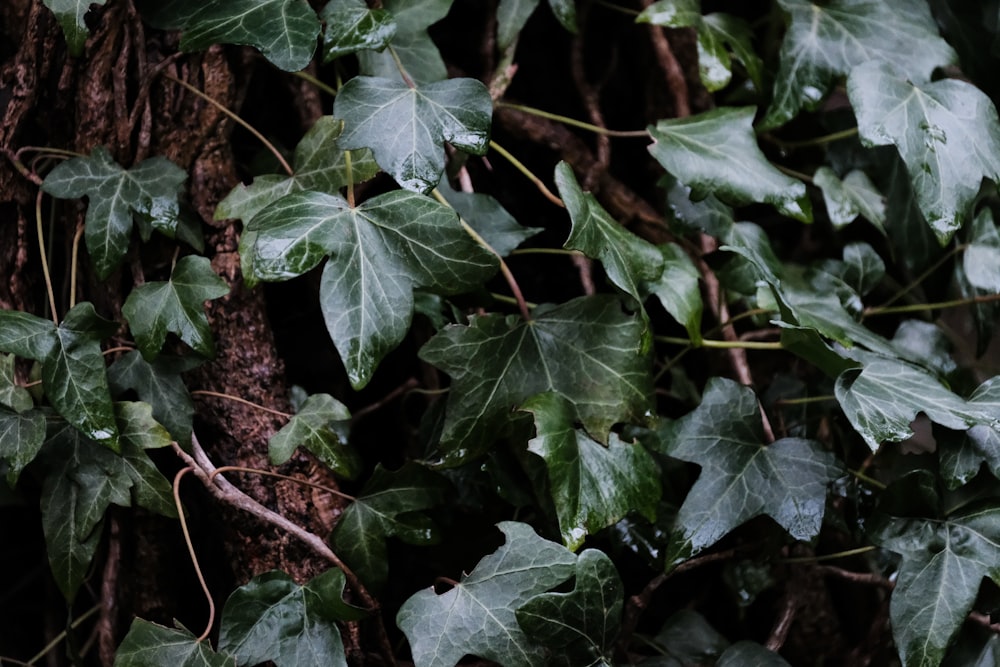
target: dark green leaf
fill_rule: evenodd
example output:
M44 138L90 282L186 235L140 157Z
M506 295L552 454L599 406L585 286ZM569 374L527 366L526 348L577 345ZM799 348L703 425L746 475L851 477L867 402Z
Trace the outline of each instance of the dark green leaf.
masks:
M651 381L646 327L640 317L623 314L619 300L604 295L576 299L558 306L541 306L534 311L534 320L525 323L518 318L493 315L475 317L469 326L452 325L442 330L423 347L419 356L452 375L446 418L441 436L441 465L456 465L482 454L511 418L510 411L535 394L552 391L569 399L589 436L605 444L613 424L645 420L651 405Z
M679 181L672 174L665 174L658 183L666 190L666 202L668 217L672 228L682 231L702 231L711 236L722 238L726 236L735 221L733 211L712 194L698 201L692 200L692 189Z
M563 248L579 251L592 258L600 260L608 277L612 283L630 295L640 304L643 300L642 285L660 278L663 271L663 256L656 247L626 229L608 214L591 193L582 191L571 166L563 161L556 166L555 181L572 221L572 230Z
M750 641L740 641L729 647L722 655L715 667L746 667L750 665L757 667L791 667L782 657L758 644Z
M572 33L577 33L576 16L576 0L548 0L551 9L555 17L562 25L567 30Z
M46 193L59 198L74 198L86 196L90 199L85 222L85 241L99 278L106 279L120 263L127 251L133 225L133 216L144 216L167 230L175 230L179 214L178 192L188 174L163 156L150 158L127 170L116 163L106 148L98 145L89 156L73 158L58 165L47 175L42 187Z
M541 228L521 226L516 220L496 199L489 195L475 192L469 193L454 190L444 177L438 187L439 192L458 213L500 256L505 257L527 239L542 231Z
M727 379L712 378L706 388L701 404L691 413L678 421L663 451L672 457L700 465L702 469L697 482L688 494L677 517L666 562L668 566L676 565L713 544L733 529L754 517L767 514L798 540L809 540L818 534L824 513L827 485L844 473L841 464L817 442L799 438L783 438L765 446L759 405L752 390Z
M660 496L659 468L642 444L623 442L615 433L610 434L607 446L598 443L581 430L573 428L576 417L572 404L558 393L542 393L525 401L520 409L533 414L537 434L528 444L528 449L545 460L553 502L559 519L560 530L564 544L573 551L579 548L587 536L619 521L633 509L653 521Z
M84 17L90 10L92 5L103 6L107 0L44 0L44 4L53 12L64 34L70 55L75 56L82 55L84 46L89 33Z
M970 284L975 288L992 292L1000 292L1000 237L995 226L992 211L985 206L975 217L969 231L970 240L962 259L965 276Z
M50 321L25 312L6 310L0 310L0 350L10 353L19 357L41 361L51 353L55 343L54 333L55 325Z
M623 604L624 588L617 571L610 558L600 551L590 548L579 555L575 567L575 587L569 593L544 593L531 598L515 611L519 626L530 638L547 647L569 664L576 665L611 664L613 644L619 629Z
M323 41L323 59L326 63L345 55L368 49L381 51L389 44L396 32L396 24L389 12L384 9L370 9L363 0L330 0L319 15L326 25Z
M918 320L903 320L897 329L892 340L892 344L902 358L917 363L943 377L955 371L957 366L951 354L951 344L941 327L934 324Z
M703 616L691 610L681 610L672 615L657 634L654 640L667 654L676 660L673 664L678 666L689 665L714 664L731 643L709 624Z
M859 243L846 244L843 251L843 259L845 266L845 271L842 277L859 295L864 296L873 290L881 282L885 275L885 265L882 259L874 249L868 243Z
M161 356L151 363L144 360L139 352L133 351L125 354L107 369L111 389L116 395L128 390L135 391L139 399L151 405L153 418L167 428L174 439L181 443L190 443L194 411L194 404L179 374L191 368L191 363L181 359Z
M782 45L773 101L762 123L767 129L782 125L796 116L802 107L815 110L837 78L848 75L854 66L866 63L889 63L895 65L913 82L927 81L935 68L955 63L956 54L940 36L926 3L901 0L866 2L855 0L833 0L818 4L808 0L778 0L788 17L788 28Z
M448 75L445 64L437 48L427 32L427 28L446 16L454 0L383 0L382 5L396 21L397 29L391 45L407 73L415 83L423 84L446 79ZM358 54L362 74L402 81L398 66L387 50L380 53L372 51L363 51Z
M497 46L501 51L505 50L514 43L522 29L539 4L539 0L500 0L496 10L497 26Z
M233 657L215 653L207 642L200 641L189 631L182 629L173 629L151 623L140 618L136 618L122 643L117 649L114 663L115 667L236 667L237 663Z
M841 180L831 168L823 166L817 169L813 177L814 183L822 189L828 215L833 226L838 229L848 225L861 215L885 234L886 208L886 200L863 171L857 170L851 171Z
M428 544L437 540L433 523L418 512L434 507L443 501L444 495L440 479L420 466L410 464L395 472L388 472L378 465L357 499L345 509L331 535L331 542L335 551L362 579L368 587L378 590L385 586L388 571L385 540L392 535L412 544Z
M44 415L40 410L31 410L19 413L0 408L0 459L7 461L9 467L6 475L8 483L11 487L15 485L22 470L35 459L45 440L46 422Z
M214 344L208 322L204 312L204 301L224 297L229 291L228 286L214 271L208 258L194 255L180 258L172 272L168 282L149 282L135 288L129 295L122 309L141 352L147 360L153 359L159 354L169 332L174 333L197 352L209 357L214 355Z
M289 460L298 446L303 446L338 475L352 480L360 471L362 462L358 453L348 443L350 413L344 405L328 394L315 394L310 396L285 426L270 438L268 445L269 456L272 464L279 465Z
M693 342L698 343L702 340L701 331L701 322L703 307L700 289L700 273L682 247L673 242L659 246L663 261L663 272L659 279L645 286L645 289L655 295L666 310L687 329L688 335Z
M396 620L409 641L416 667L451 667L467 654L498 662L508 667L540 667L545 664L544 652L532 643L518 626L515 615L516 609L533 597L550 589L572 576L576 557L562 546L538 537L529 525L513 522L498 523L507 540L497 551L486 557L452 589L440 596L429 588L413 595L401 607Z
M255 237L240 242L244 268L253 267L247 279L282 280L304 273L330 255L321 280L320 300L327 326L355 389L366 385L381 359L402 340L410 326L413 309L413 288L422 287L447 294L474 288L496 271L496 259L477 245L461 227L453 210L428 198L405 191L394 191L374 197L354 209L341 196L312 192L292 193L264 209L247 225Z
M952 433L948 435L942 435L939 450L942 475L950 489L954 489L969 482L979 472L981 464L985 463L996 477L1000 478L1000 422L977 424L963 433ZM1000 376L995 376L980 385L969 398L968 403L992 415L1000 416Z
M649 148L650 153L675 177L692 188L698 199L711 193L732 205L743 205L755 202L764 202L772 205L785 215L807 222L812 220L811 206L803 183L781 173L766 158L757 145L752 125L755 107L721 108L680 119L662 120L648 129L655 142Z
M418 192L427 192L439 183L444 167L443 141L448 141L457 148L480 156L487 151L493 103L486 87L476 79L460 78L409 87L406 83L389 79L359 76L352 79L340 90L334 104L334 115L345 120L345 130L339 143L346 149L370 148L380 166L404 188Z
M848 93L857 116L860 136L866 146L894 144L905 162L920 210L942 244L972 216L972 204L983 178L1000 181L1000 125L995 107L986 95L970 84L956 79L949 79L917 85L906 79L902 73L885 64L869 63L853 69L847 83Z
M29 392L23 387L17 384L15 373L15 366L16 360L14 355L8 355L0 354L0 405L8 407L17 412L24 412L34 407L34 402ZM4 326L3 312L11 311L0 311L0 327Z

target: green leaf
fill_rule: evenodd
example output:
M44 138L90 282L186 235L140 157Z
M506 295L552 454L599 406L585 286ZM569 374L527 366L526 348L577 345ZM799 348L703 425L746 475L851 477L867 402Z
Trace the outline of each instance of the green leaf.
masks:
M135 391L140 400L152 405L152 417L167 429L174 439L183 444L190 442L194 411L193 402L180 374L192 367L190 361L162 356L151 362L146 361L138 351L127 352L108 368L109 385L116 395L129 390Z
M682 609L671 616L664 624L654 639L655 643L665 651L666 655L676 658L675 662L667 663L679 667L690 665L714 665L725 650L730 646L730 642L713 627L707 621L701 614L687 609Z
M566 30L572 33L577 33L576 8L576 0L548 0L551 9L555 17Z
M986 463L994 476L1000 478L1000 423L994 421L973 426L963 433L941 434L939 450L941 473L949 489L954 489L971 481L979 471L982 463ZM1000 376L995 376L982 383L968 399L968 403L990 414L1000 416Z
M343 130L343 122L330 116L321 116L296 146L294 158L294 176L271 174L259 176L249 185L239 184L219 203L214 216L216 220L235 218L248 222L267 205L292 192L307 190L336 194L352 179L355 184L371 178L379 171L369 150L345 152L339 145L338 140ZM349 153L351 162L350 179L348 174L346 158Z
M529 525L513 522L503 522L497 525L507 538L505 544L492 554L483 558L454 588L439 596L432 588L415 593L400 607L396 621L410 642L415 667L451 667L467 654L494 661L509 667L545 665L544 652L530 641L517 624L515 611L531 598L552 588L572 576L576 557L562 546L538 537Z
M796 116L802 108L815 109L838 78L848 75L854 67L865 63L894 65L909 79L916 82L928 81L935 68L955 63L957 55L939 35L938 29L926 3L906 0L889 0L881 2L865 2L861 0L834 0L817 4L809 0L778 0L788 17L788 27L782 44L773 100L762 123L763 128L773 128L782 125Z
M194 350L207 357L214 356L214 344L204 308L204 301L222 297L229 293L228 285L214 271L208 258L191 254L180 259L174 267L169 281L144 283L131 291L122 309L142 355L148 360L153 360L159 354L169 332L174 333Z
M702 340L701 325L703 306L700 289L700 274L691 259L681 246L673 242L659 246L663 262L663 271L660 278L645 286L645 289L655 295L666 310L680 323L685 326L689 337L696 344Z
M306 448L338 475L350 479L356 477L361 470L362 461L357 451L350 447L348 440L350 413L344 405L328 394L315 394L310 396L285 426L271 437L268 444L269 456L272 464L279 465L289 460L298 446Z
M870 63L855 68L848 79L847 91L857 117L860 137L865 146L895 145L904 161L921 211L942 245L972 217L972 204L983 178L1000 182L1000 125L995 107L986 95L970 84L956 79L949 79L917 85L904 78L904 74L884 64Z
M692 188L697 199L712 194L735 207L759 201L771 204L783 214L805 222L812 221L811 207L804 184L781 173L766 158L757 145L752 125L755 107L725 107L680 119L662 120L648 129L655 142L649 147L650 153L675 177Z
M119 425L121 438L139 450L167 447L171 445L171 437L167 430L154 419L151 406L144 402L132 402L124 401L115 404L115 412Z
M444 502L444 493L440 478L416 464L407 464L398 471L388 472L378 464L356 500L346 507L329 538L334 550L358 575L368 587L379 591L385 586L388 572L386 538L394 536L408 543L420 545L435 543L438 538L436 527L420 512Z
M396 32L396 24L389 12L384 9L370 9L363 0L330 0L319 15L327 26L323 38L323 62L327 63L342 56L368 49L381 51L389 44Z
M988 207L984 207L975 217L969 231L970 240L962 258L964 273L969 283L975 288L992 292L1000 292L1000 236L995 225L992 212Z
M553 391L571 401L586 431L595 439L606 444L611 427L617 423L643 421L650 410L652 393L646 325L640 317L624 314L617 299L606 296L581 297L558 306L541 306L535 309L532 322L523 322L519 318L490 315L474 317L469 326L450 325L433 337L420 351L421 358L453 376L439 447L441 451L440 465L455 466L483 454L511 418L511 410L536 393Z
M951 354L951 344L948 338L938 325L920 320L903 320L897 329L892 340L892 344L902 358L921 365L930 370L940 377L944 377L956 370L957 365Z
M713 377L706 386L701 405L676 423L663 452L674 458L698 464L702 469L697 481L686 497L677 517L666 561L668 567L675 566L713 544L736 527L757 516L767 514L798 540L810 540L819 533L825 508L827 485L845 472L837 459L817 442L799 438L783 438L765 446L759 404L752 390L727 379Z
M544 593L531 598L515 611L518 624L529 637L548 648L568 665L584 665L611 664L613 643L618 634L623 606L624 588L614 564L608 556L596 549L587 549L578 556L575 566L575 585L572 591L565 593Z
M713 195L709 195L697 202L692 199L692 189L670 174L665 174L658 183L666 192L667 218L672 229L684 232L695 231L703 231L707 234L719 238L724 237L735 222L733 210Z
M334 104L334 115L345 120L345 130L340 140L342 147L347 149L370 148L378 164L406 189L426 193L439 183L444 167L443 141L448 141L457 148L478 155L484 155L488 148L492 106L492 100L486 87L476 79L460 78L409 87L406 83L389 79L359 76L352 79L339 91Z
M661 277L663 270L663 256L655 246L633 234L612 218L589 192L583 192L570 165L563 161L556 166L555 181L572 221L571 232L563 248L579 251L592 258L600 260L610 281L635 299L637 303L642 304L644 293L641 284L655 281Z
M496 10L497 28L497 45L500 51L504 51L515 42L524 26L539 4L539 0L500 0Z
M211 648L208 642L199 641L194 635L185 629L170 629L135 617L128 633L116 652L114 666L119 667L236 667L237 663L233 657L216 653Z
M745 667L749 665L756 667L791 667L788 663L779 655L754 642L748 641L740 641L729 647L720 657L715 667Z
M758 91L762 85L762 63L752 47L752 30L746 22L729 14L713 13L702 17L699 0L660 0L650 5L637 17L636 22L676 28L692 27L696 29L699 71L702 84L710 93L726 87L732 78L731 57L742 63Z
M581 430L573 428L576 417L572 404L560 394L544 393L528 399L520 409L532 413L537 434L528 444L528 450L545 460L553 503L557 512L562 540L573 552L580 547L587 536L618 522L633 509L653 522L661 493L658 466L642 445L623 441L614 433L610 434L607 446L598 443Z
M30 410L19 413L0 408L0 459L7 461L9 467L6 475L8 483L11 487L15 486L23 469L36 458L45 440L46 422L44 414L39 410Z
M0 354L0 405L8 407L19 413L27 411L34 407L34 401L27 389L17 384L15 373L15 366L16 360L14 355L8 355ZM0 324L5 320L0 313Z
M414 288L422 287L447 294L475 288L496 270L496 259L477 245L461 227L453 210L423 196L399 190L374 197L354 209L341 196L312 192L293 193L267 207L247 225L256 236L241 241L242 262L253 269L247 280L282 280L306 272L330 255L321 279L320 301L327 327L343 361L353 386L358 390L368 382L382 358L402 341L412 321Z
M25 312L6 310L0 310L0 350L24 358L40 361L46 358L52 351L55 341L53 336L55 325L50 321Z
M383 0L382 5L395 20L398 29L390 44L410 78L419 85L445 79L449 76L440 53L428 34L427 28L445 17L454 0ZM358 53L361 74L403 81L396 62L388 50L378 53L369 50Z
M880 546L900 554L902 558L890 604L893 635L904 665L932 666L940 663L951 640L971 610L984 576L1000 584L1000 508L991 506L973 512L940 520L901 518L890 518L871 532L872 539Z
M89 202L85 222L85 241L99 279L106 279L120 263L128 250L134 216L146 217L167 230L176 229L179 212L178 192L187 176L186 172L164 157L150 158L127 170L116 163L106 148L98 145L89 156L73 158L59 164L47 175L42 186L43 191L57 198L74 198L88 196Z
M842 181L831 168L824 166L817 169L813 177L814 183L821 188L828 215L835 229L840 229L852 222L860 215L870 222L885 235L886 203L885 199L865 173L859 170L850 171Z
M869 244L861 242L848 244L844 246L843 257L845 268L842 278L861 296L866 295L878 286L886 274L884 261Z
M70 55L77 57L81 56L89 33L84 17L91 9L92 5L103 6L107 0L43 0L43 4L53 12L64 34Z
M343 571L333 568L315 577L303 586L296 584L288 574L280 571L271 571L255 577L232 593L225 604L219 634L219 651L232 655L240 664L252 665L271 660L279 667L346 667L347 663L340 633L335 620L358 620L364 613L344 602L342 598L345 581Z
M454 190L448 182L447 178L443 178L437 189L445 199L458 213L500 256L505 257L527 239L541 232L542 228L521 226L516 220L495 198L489 195L475 192L470 193Z

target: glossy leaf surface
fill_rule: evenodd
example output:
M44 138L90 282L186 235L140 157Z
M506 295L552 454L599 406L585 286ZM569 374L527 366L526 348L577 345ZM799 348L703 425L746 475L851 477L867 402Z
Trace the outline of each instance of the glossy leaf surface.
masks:
M133 622L128 633L116 652L114 666L119 667L236 667L237 663L233 657L214 652L208 642L199 642L195 636L185 629L168 628L137 618Z
M447 15L454 0L383 0L382 7L390 13L397 26L391 45L411 80L419 84L440 81L448 77L446 66L436 45L426 30ZM358 54L362 75L387 78L403 82L398 66L390 53L386 50L381 52L363 51Z
M680 323L686 328L689 338L696 343L702 341L701 324L703 305L700 287L700 273L682 247L675 243L660 245L658 249L662 256L663 270L660 277L644 287L658 298L662 306Z
M299 446L304 447L337 474L346 478L353 478L360 472L361 462L359 455L348 443L350 413L344 405L328 394L315 394L310 396L296 413L268 442L269 457L273 465L279 465L289 460Z
M884 233L886 217L886 200L865 173L859 170L850 171L842 180L828 167L819 167L813 177L814 183L822 189L828 215L835 228L841 228L851 223L860 215Z
M45 440L46 422L44 414L38 410L31 410L20 413L0 408L0 458L8 463L6 478L10 486L14 486L24 468L35 459Z
M135 391L139 399L151 405L153 418L167 429L172 437L180 443L190 443L194 412L194 405L190 394L180 374L196 365L189 360L161 355L152 362L147 362L138 351L127 353L114 362L107 370L111 390L117 395L129 390Z
M368 49L382 50L389 44L396 32L396 24L389 12L384 9L370 9L363 0L330 0L319 15L326 25L323 40L323 58L325 63L345 55Z

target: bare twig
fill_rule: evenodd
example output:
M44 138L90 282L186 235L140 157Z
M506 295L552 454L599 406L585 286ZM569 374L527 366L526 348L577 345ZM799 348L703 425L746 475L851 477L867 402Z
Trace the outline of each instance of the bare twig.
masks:
M683 71L674 55L668 40L661 27L654 25L649 25L651 41L659 63L664 72L667 85L672 94L674 101L674 109L676 117L681 118L689 116L691 112L689 98L689 91ZM641 0L644 8L650 6L654 0Z
M799 606L798 600L793 587L790 587L784 598L781 614L775 623L769 636L767 642L763 645L769 650L776 653L781 649L785 642Z
M894 583L889 579L873 573L860 573L829 565L817 565L814 570L818 573L833 576L856 583L880 587L889 590L894 589Z
M364 417L380 409L384 406L398 397L417 387L420 384L416 378L411 377L406 381L381 399L354 412L352 416L352 422L355 422Z

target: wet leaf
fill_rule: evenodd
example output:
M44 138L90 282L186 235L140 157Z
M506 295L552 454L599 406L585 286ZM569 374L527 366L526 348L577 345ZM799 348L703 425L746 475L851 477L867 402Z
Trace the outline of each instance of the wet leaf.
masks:
M103 6L107 0L43 0L44 4L53 12L64 34L70 55L75 56L82 55L84 46L89 33L84 17L91 9L92 5Z
M0 458L8 463L7 481L11 488L15 486L23 469L35 459L45 440L46 422L44 415L40 410L30 410L19 413L0 408Z
M1000 293L1000 236L995 225L992 212L988 207L984 207L975 217L969 230L970 240L962 258L964 273L970 285L977 289Z
M397 26L391 45L410 78L419 85L448 78L447 69L439 51L427 32L428 28L446 16L454 0L383 0L382 6L393 18ZM403 82L398 66L388 50L381 53L369 50L358 53L361 74L385 78Z
M843 259L845 266L845 271L842 277L859 295L864 296L877 287L884 277L886 272L884 262L872 246L866 243L859 242L846 244L843 251Z
M974 425L963 433L940 434L940 444L939 451L941 474L949 488L954 489L971 481L980 470L981 465L985 463L996 478L1000 479L1000 421L993 421ZM967 400L970 405L1000 420L1000 377L996 376L981 384Z
M138 351L127 352L107 369L110 388L117 395L129 390L135 391L139 399L151 405L153 418L167 428L171 436L180 443L189 443L191 438L194 410L193 402L180 374L198 365L188 360L161 355L152 362L147 362Z
M240 241L244 268L251 267L246 280L283 280L305 273L330 255L321 279L320 301L327 327L356 390L366 385L382 358L399 344L408 331L413 314L413 288L422 287L446 294L473 289L496 271L496 259L478 246L460 226L455 212L427 197L404 191L394 191L374 197L354 209L341 196L312 192L293 193L267 207L247 225L253 236Z
M362 463L358 452L349 446L348 440L350 413L344 405L328 394L314 394L309 397L289 422L270 438L268 445L269 456L272 464L279 465L288 461L299 445L312 453L335 473L351 480L360 472Z
M14 355L8 355L0 354L0 405L5 406L19 413L29 410L34 406L34 402L29 392L24 387L17 384L15 372L15 366L16 360Z
M502 257L506 257L525 240L541 232L541 228L523 226L492 196L476 192L469 193L453 190L444 177L437 189L445 199L472 228Z
M198 641L194 635L185 629L172 629L149 622L139 618L135 618L126 637L116 651L114 667L236 667L237 663L233 657L215 653L207 642Z
M180 211L178 199L179 190L188 175L165 157L152 157L129 169L125 169L116 163L106 148L98 145L88 157L72 158L56 166L46 177L42 187L43 191L57 198L88 197L89 201L85 222L85 241L99 279L106 279L125 257L130 241L134 217L141 216L151 219L154 226L172 233L176 229Z
M828 215L834 227L839 229L851 223L860 215L870 222L884 234L886 217L886 200L863 171L853 170L841 180L831 168L823 166L816 170L813 179L815 184L822 189Z
M396 621L410 642L415 667L451 667L467 654L498 662L509 667L540 667L546 664L543 650L531 642L518 625L515 615L516 610L531 598L552 588L572 576L576 557L562 546L538 537L529 525L513 522L498 523L507 540L495 553L483 558L454 588L439 596L433 589L423 590L410 597L400 608Z
M530 323L513 316L490 315L474 317L469 326L450 325L438 333L420 350L420 357L452 375L445 421L440 440L438 465L455 466L483 454L511 418L511 410L533 395L552 390L570 401L589 436L606 444L611 427L617 423L643 421L651 407L651 383L646 326L640 317L624 314L617 299L605 295L574 299L558 306L543 305L535 309Z
M685 326L689 337L693 342L698 343L702 340L701 325L703 306L700 288L700 273L688 255L678 244L668 243L658 247L663 259L663 271L660 278L645 286L645 290L655 295L666 310L680 323Z
M323 40L323 61L327 63L342 56L368 49L380 51L389 44L396 32L396 24L389 12L384 9L370 9L364 0L330 0L319 15L326 25Z
M426 193L439 183L444 167L443 141L447 141L457 148L480 156L487 152L492 112L492 101L486 87L476 79L458 78L410 87L405 83L389 79L359 76L352 79L340 89L334 104L334 115L345 120L345 130L339 141L342 147L348 149L370 148L377 163L403 187L412 191Z
M692 188L697 199L712 194L735 207L759 201L770 204L783 214L805 222L812 221L811 206L803 183L784 175L768 161L757 145L752 125L755 107L725 107L680 119L662 120L648 129L655 142L649 148L650 153L676 178Z
M176 334L180 339L202 355L209 357L214 356L214 344L204 308L204 301L223 297L229 293L228 285L213 271L209 258L191 255L181 258L174 267L169 282L148 282L133 289L126 300L122 310L143 356L148 360L155 359L164 344L168 332Z

